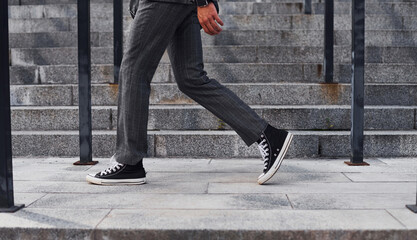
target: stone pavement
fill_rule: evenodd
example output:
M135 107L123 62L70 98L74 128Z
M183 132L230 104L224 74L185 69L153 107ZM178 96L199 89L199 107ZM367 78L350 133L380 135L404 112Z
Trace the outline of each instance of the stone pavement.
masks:
M279 172L267 185L261 186L256 183L256 179L262 168L261 159L208 159L146 158L144 164L148 174L148 183L140 186L98 186L89 184L84 180L87 173L100 171L109 164L107 159L96 159L101 162L95 166L73 166L74 158L14 158L14 184L16 204L24 203L27 207L13 214L0 213L0 239L209 239L417 239L417 215L405 208L405 204L416 203L417 159L404 158L386 159L366 159L370 166L350 167L343 163L344 159L331 160L291 159L285 160Z

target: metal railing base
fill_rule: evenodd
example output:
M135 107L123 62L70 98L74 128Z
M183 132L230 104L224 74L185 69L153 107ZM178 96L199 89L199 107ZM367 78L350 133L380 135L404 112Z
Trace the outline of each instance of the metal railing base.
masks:
M415 213L417 213L417 205L406 205L406 207L410 210Z
M359 162L357 163L349 161L345 161L344 163L350 166L367 166L371 165L365 162Z
M25 207L25 205L23 204L19 204L14 206L13 206L9 208L0 208L0 213L13 213Z
M100 161L89 161L87 162L77 161L72 164L74 165L95 165Z

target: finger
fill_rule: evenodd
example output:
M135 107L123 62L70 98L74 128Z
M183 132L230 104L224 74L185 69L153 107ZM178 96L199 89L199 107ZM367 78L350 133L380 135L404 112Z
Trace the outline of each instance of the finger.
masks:
M204 23L201 23L201 25L203 28L203 29L207 34L212 35L213 35Z
M219 23L222 27L224 24L222 20L221 20L217 14L214 16L214 17L218 24Z
M213 27L209 21L209 19L206 23L205 21L205 25L211 34L216 34L217 32Z
M216 34L220 33L222 30L219 26L214 19L210 19L210 23L209 23L213 28L216 32Z

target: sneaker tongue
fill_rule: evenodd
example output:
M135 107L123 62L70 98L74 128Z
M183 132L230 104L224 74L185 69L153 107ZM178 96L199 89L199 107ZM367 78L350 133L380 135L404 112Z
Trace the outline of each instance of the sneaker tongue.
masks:
M259 145L262 141L262 137L261 137L256 141Z
M109 167L100 173L100 176L106 175L114 172L119 168L121 164L119 163L114 164L113 166Z

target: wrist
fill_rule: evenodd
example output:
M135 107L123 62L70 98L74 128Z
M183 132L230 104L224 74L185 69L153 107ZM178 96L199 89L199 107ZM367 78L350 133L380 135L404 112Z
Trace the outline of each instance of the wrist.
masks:
M196 6L199 7L207 7L209 5L210 1L208 0L195 0Z

